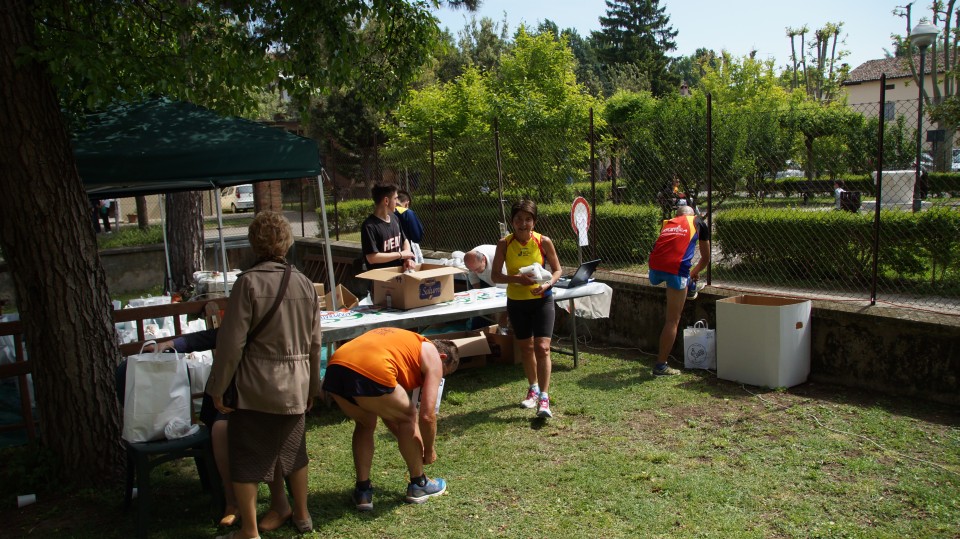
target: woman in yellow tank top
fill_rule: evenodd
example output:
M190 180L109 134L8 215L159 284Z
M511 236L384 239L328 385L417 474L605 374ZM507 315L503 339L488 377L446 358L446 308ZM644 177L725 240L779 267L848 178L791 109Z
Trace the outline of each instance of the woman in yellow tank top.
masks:
M546 418L552 417L548 392L551 372L550 345L555 315L552 285L560 278L562 271L555 248L551 240L533 230L537 219L537 207L533 201L525 199L514 204L511 211L511 223L514 232L498 242L492 266L492 278L494 283L507 283L507 309L511 324L521 352L523 366L529 385L525 399L520 403L523 408L537 408L537 417ZM549 274L545 271L541 281L519 271L535 263L549 268ZM506 264L506 274L501 270Z

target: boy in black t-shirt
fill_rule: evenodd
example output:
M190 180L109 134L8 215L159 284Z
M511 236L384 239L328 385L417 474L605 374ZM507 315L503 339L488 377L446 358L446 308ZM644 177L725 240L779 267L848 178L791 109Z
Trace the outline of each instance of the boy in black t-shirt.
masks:
M404 236L399 223L394 214L398 199L396 185L377 185L372 188L372 197L376 206L374 212L362 223L362 234L361 238L362 250L368 269L402 266L406 269L415 269L414 254L410 248L408 240Z

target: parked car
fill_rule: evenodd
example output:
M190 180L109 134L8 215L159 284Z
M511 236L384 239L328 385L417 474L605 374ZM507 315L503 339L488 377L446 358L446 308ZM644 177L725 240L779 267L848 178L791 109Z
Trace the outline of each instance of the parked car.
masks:
M227 187L221 190L220 201L222 211L228 211L233 213L242 212L253 210L254 206L253 189L252 184L245 184L241 185Z

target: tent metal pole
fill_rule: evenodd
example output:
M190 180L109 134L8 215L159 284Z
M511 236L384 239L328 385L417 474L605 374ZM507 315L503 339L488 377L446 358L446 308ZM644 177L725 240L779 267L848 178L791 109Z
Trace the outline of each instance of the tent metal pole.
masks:
M334 269L332 261L332 249L331 251L325 204L325 195L322 176L326 174L325 169L321 168L321 174L317 178L322 220L322 226L324 241L324 248L327 267L328 280L332 302L328 309L335 311L339 309L340 303L337 292L334 273Z
M219 189L211 181L211 186L213 190L212 194L214 199L217 212L219 241L221 250L222 271L225 297L229 297L230 291L228 287L227 262L225 245L223 233L222 216L222 209L219 197Z
M174 292L173 287L173 281L172 277L168 241L167 236L165 214L165 207L166 195L162 194L160 197L160 203L161 225L163 236L166 267L167 279L166 288L168 292L172 294Z

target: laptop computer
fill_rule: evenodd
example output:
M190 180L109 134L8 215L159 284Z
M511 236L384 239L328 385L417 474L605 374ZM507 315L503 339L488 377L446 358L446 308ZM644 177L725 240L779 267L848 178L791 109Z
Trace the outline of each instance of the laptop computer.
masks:
M559 279L553 286L557 288L571 288L583 285L588 283L594 272L602 259L597 259L591 261L585 262L579 266L575 273L571 276L566 276Z

